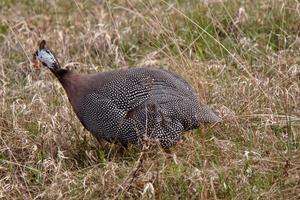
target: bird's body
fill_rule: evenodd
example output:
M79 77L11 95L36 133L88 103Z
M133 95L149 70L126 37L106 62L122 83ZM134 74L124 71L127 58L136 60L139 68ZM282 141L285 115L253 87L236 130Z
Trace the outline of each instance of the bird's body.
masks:
M195 128L206 122L218 122L222 120L212 111L206 106L200 103L192 87L184 80L180 77L174 74L164 70L156 68L133 68L117 70L110 72L98 73L86 75L77 74L71 71L64 69L53 69L49 67L59 80L64 88L67 94L71 104L76 114L83 125L88 130L98 139L104 139L110 142L117 142L124 145L131 144L142 144L143 138L149 138L159 142L162 147L168 147L176 144L181 138L181 132Z

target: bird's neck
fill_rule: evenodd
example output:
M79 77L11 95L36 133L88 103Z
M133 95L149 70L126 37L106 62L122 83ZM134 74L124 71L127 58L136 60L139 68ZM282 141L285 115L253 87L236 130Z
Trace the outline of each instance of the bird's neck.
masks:
M84 92L86 92L88 83L87 75L81 75L66 69L62 69L55 73L54 74L58 79L66 92L69 100L75 112L77 113L80 102Z
M60 80L64 78L65 76L73 72L68 69L50 69L53 74Z

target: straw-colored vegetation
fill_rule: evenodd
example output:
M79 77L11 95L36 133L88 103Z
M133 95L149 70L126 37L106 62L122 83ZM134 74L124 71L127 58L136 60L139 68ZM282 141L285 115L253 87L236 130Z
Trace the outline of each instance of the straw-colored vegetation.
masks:
M300 2L295 0L242 0L181 0L173 1L156 0L84 1L0 0L0 173L0 199L123 199L128 198L187 199L300 199L300 72ZM199 97L223 117L224 124L206 126L200 129L185 133L185 140L171 150L177 155L177 163L158 148L144 152L134 146L123 152L117 145L105 144L100 145L82 126L76 117L60 84L46 68L38 72L32 68L31 57L41 39L46 39L62 64L80 73L90 73L137 66L159 66L179 74L189 81L199 93Z

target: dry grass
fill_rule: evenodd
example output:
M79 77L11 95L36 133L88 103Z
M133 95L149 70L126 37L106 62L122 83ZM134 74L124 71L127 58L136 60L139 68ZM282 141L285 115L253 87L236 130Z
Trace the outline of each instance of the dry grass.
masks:
M166 1L162 0L78 1L29 1L1 0L0 5L0 140L0 199L123 199L127 198L186 199L299 199L300 189L300 49L300 4L294 0L279 1L275 0L243 1L232 0L224 1ZM225 121L223 125L206 127L186 133L185 141L173 149L179 162L175 163L161 150L142 152L134 147L122 153L117 146L106 144L102 146L83 128L71 109L64 91L55 78L44 68L39 74L31 68L30 58L40 39L46 39L59 57L60 62L81 73L111 70L116 68L143 65L160 66L183 75L197 90L203 101L221 113Z

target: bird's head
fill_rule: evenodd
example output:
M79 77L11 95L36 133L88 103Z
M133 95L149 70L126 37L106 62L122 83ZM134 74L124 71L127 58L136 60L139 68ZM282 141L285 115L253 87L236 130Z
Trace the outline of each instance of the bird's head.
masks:
M56 72L60 70L61 69L60 65L52 51L47 48L46 47L46 41L44 40L42 40L39 45L39 49L33 54L33 61L35 69L40 69L41 65L41 64L45 66L51 70L52 72Z

